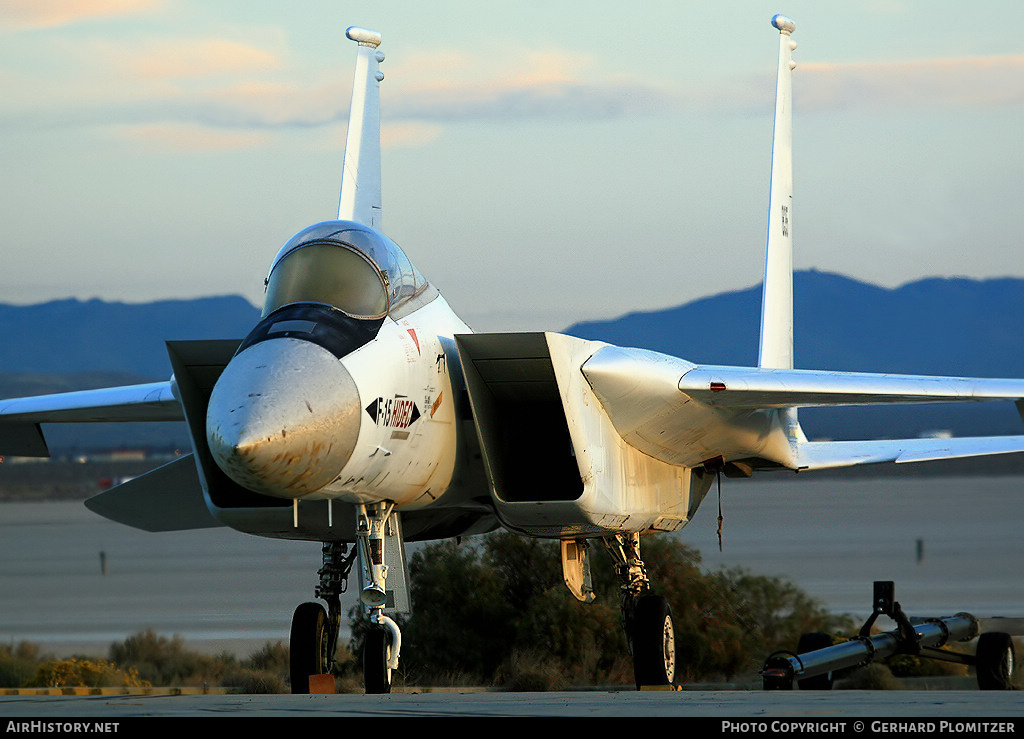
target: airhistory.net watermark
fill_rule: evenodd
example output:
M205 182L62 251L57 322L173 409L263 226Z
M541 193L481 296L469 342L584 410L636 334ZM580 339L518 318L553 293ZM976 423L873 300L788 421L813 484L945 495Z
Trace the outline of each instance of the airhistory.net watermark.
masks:
M119 722L104 722L98 721L88 722L66 721L20 720L11 720L6 722L5 732L10 733L117 733L119 726Z

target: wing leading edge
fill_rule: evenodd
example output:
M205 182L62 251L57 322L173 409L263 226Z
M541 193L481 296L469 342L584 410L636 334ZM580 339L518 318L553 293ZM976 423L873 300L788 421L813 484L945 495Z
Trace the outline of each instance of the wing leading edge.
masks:
M748 408L775 408L898 403L1003 400L1017 401L1024 397L1024 380L905 375L803 370L789 370L719 366L698 366L681 376L677 388L692 398L717 407L737 409Z
M49 452L39 427L41 423L120 422L125 421L184 421L181 403L176 396L173 381L0 400L0 454L47 457Z

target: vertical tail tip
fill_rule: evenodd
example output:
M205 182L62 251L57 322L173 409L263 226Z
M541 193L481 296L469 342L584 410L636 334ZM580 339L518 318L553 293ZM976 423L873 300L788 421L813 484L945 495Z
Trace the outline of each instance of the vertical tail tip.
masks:
M795 30L795 23L792 19L780 14L776 14L771 21L772 25L782 33L789 34L793 33Z
M380 32L370 30L353 26L346 29L346 36L350 39L360 44L375 47L379 46L382 40L382 36Z

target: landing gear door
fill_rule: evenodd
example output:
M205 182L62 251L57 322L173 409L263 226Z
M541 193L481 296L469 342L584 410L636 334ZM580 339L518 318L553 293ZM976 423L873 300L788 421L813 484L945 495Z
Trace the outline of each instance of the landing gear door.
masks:
M385 562L387 566L387 602L384 612L391 613L407 614L411 613L411 600L409 594L409 575L401 523L401 515L397 512L393 512L385 526L384 552Z
M575 598L581 602L590 603L594 601L595 595L593 591L589 561L587 556L588 546L586 540L561 539L561 557L564 583Z
M383 526L382 546L384 570L382 583L374 583L373 574L375 568L373 562L366 562L366 552L376 548L371 546L370 550L363 546L357 546L362 593L384 591L383 606L384 613L394 613L407 614L411 613L411 601L408 588L409 576L401 524L401 515L393 510ZM377 607L379 602L375 596L372 605ZM360 596L365 605L371 605L365 598Z

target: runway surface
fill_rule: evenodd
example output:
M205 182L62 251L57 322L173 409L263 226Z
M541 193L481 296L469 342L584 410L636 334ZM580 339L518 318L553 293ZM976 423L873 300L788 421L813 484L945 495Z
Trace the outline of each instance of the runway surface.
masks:
M366 717L370 716L413 717L711 717L717 719L745 718L762 721L798 717L817 720L832 718L864 719L864 726L857 730L853 720L843 733L871 732L871 721L910 717L939 720L1010 718L1019 729L1024 721L1024 692L939 691L837 691L829 692L681 691L676 692L594 691L542 693L438 693L373 696L348 694L299 696L281 695L163 696L21 696L0 698L0 717L42 720L76 717L107 721L135 717Z

